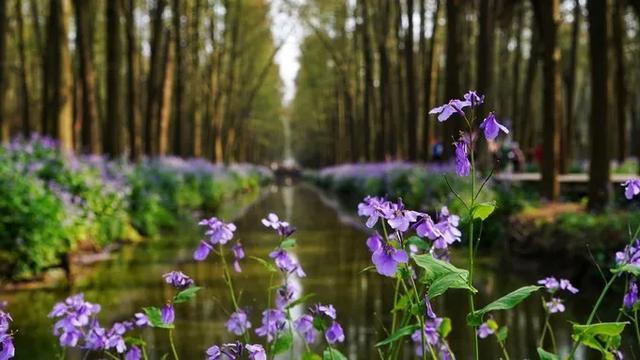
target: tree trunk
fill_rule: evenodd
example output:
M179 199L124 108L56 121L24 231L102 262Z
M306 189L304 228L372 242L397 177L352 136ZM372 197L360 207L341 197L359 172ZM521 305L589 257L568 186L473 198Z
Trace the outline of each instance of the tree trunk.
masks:
M135 7L135 0L121 0L122 8L126 18L125 25L127 48L127 122L130 157L131 161L136 161L139 157L142 151L141 147L140 128L138 112L138 100L136 88L137 84L137 78L136 57L138 52L136 40L134 11Z
M157 133L158 139L158 155L166 155L169 150L169 140L170 142L169 130L171 111L172 95L173 89L174 61L173 57L174 53L173 44L168 33L165 35L166 41L164 41L164 57L163 68L161 76L161 100L159 104L159 117Z
M559 9L559 0L540 1L532 0L534 11L541 34L543 70L543 153L542 176L542 196L551 201L557 200L560 189L558 179L560 161L560 135L562 127L561 116L561 85L560 62L560 52L557 36L560 18Z
M391 89L390 64L388 48L388 38L390 26L389 19L389 15L391 8L390 0L381 0L379 6L376 10L377 14L377 22L378 26L377 43L379 58L380 84L379 88L380 96L380 117L381 121L377 128L376 138L380 143L376 145L377 153L377 158L383 160L392 151L390 125L394 111L393 110L393 103Z
M613 57L615 70L614 76L615 100L615 114L617 122L617 129L618 133L617 140L617 149L616 153L617 159L621 164L627 156L627 144L628 140L627 131L627 118L626 105L627 91L625 81L625 75L624 53L623 44L625 35L625 31L623 19L624 11L624 3L619 1L613 1L612 8L612 49L615 56Z
M186 156L186 145L183 138L185 131L183 99L184 87L184 66L183 62L181 20L182 12L181 6L182 2L179 0L172 0L173 39L175 43L173 48L175 52L174 74L173 78L175 87L173 97L174 104L172 108L173 112L173 152L181 156Z
M424 93L423 97L424 109L423 120L424 118L423 135L423 157L424 161L430 161L431 143L432 134L431 136L432 120L427 114L433 104L432 99L435 92L431 90L436 88L434 85L434 75L437 75L437 66L435 60L434 62L437 47L438 21L440 10L440 1L436 1L436 5L434 10L432 13L432 24L431 37L429 43L429 52L424 62L423 71L423 89ZM422 36L426 36L424 33Z
M120 13L117 1L106 1L106 8L106 98L106 116L104 136L104 152L112 157L117 157L122 153L123 143L123 133L121 105L121 84L120 80L121 58L120 27Z
M17 23L18 51L20 66L19 71L22 105L21 103L22 131L22 135L26 138L30 135L33 130L31 124L30 97L29 85L27 75L27 62L25 45L24 24L22 10L22 0L16 0L15 4L15 8ZM0 107L0 113L2 111Z
M577 63L578 43L580 31L581 8L579 0L576 0L574 4L572 31L568 65L565 74L566 98L565 108L566 120L565 137L566 141L562 152L566 161L571 161L573 157L576 133L575 132L575 90Z
M5 80L6 76L6 69L8 69L6 55L6 44L7 22L7 4L8 0L0 0L0 140L2 143L7 142L9 137L8 130L8 122L4 115L5 94L7 85Z
M485 102L489 102L496 97L492 90L494 42L494 18L495 8L493 0L485 0L480 1L479 16L479 23L477 49L476 75L477 79L477 91L486 96ZM484 113L483 108L491 108L488 103L487 106L479 106L480 114Z
M162 83L161 75L163 70L163 64L162 63L164 54L163 37L163 15L166 4L166 0L158 0L151 16L152 29L151 33L150 52L149 71L147 81L147 95L145 119L144 132L144 150L147 155L152 155L157 154L158 148L158 135L156 131L159 123L159 117L160 103L162 99L161 89Z
M371 141L372 129L376 123L375 116L375 110L376 108L374 94L374 79L373 58L371 46L369 19L369 9L368 4L369 0L360 0L361 4L360 11L361 9L362 24L361 29L363 58L364 66L364 85L363 108L363 125L365 152L365 159L370 160L375 157L374 152L377 139L377 133L373 135L373 141Z
M82 151L97 154L100 152L99 143L99 120L96 102L95 85L95 74L93 60L93 54L91 44L94 42L90 35L94 32L90 29L92 25L88 15L95 9L95 2L86 0L75 0L76 27L77 29L76 42L79 70L79 75L81 94L81 147Z
M407 105L405 128L408 145L408 151L407 156L410 161L417 161L417 139L418 129L417 125L418 107L418 93L415 82L416 76L414 61L414 42L413 38L414 34L413 16L414 10L414 0L406 0L406 13L408 21L408 26L404 36L404 51L406 79Z
M599 0L589 0L587 4L589 25L589 50L591 73L591 86L592 90L591 103L590 134L591 146L590 153L589 190L589 200L588 205L590 210L600 210L606 207L609 197L609 153L607 127L608 114L607 109L608 104L607 77L608 62L606 49L607 45L607 6L605 1Z
M73 126L72 93L71 65L67 39L67 33L70 7L68 0L51 0L48 23L46 58L44 62L45 81L43 99L43 128L46 129L45 134L53 136L59 140L61 148L67 151L73 151Z
M445 101L452 99L461 97L460 84L460 59L463 54L460 54L461 48L459 21L459 16L461 7L457 0L446 0L447 33L446 40L446 55L445 74L446 78L445 87ZM458 132L462 129L460 116L454 115L446 122L444 127L443 148L443 159L449 159L453 154L453 146L449 145L458 137Z

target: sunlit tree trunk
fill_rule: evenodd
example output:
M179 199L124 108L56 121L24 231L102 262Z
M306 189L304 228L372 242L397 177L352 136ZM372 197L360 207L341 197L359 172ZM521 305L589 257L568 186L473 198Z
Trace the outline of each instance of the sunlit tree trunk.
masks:
M558 198L560 190L558 179L560 162L560 141L562 125L561 118L562 111L561 104L561 92L560 51L557 34L560 20L559 5L559 0L540 1L532 0L535 15L541 35L543 72L543 155L541 193L547 200L554 201Z
M158 133L158 155L167 155L169 150L170 140L169 129L171 114L171 109L173 86L174 64L174 53L173 44L167 31L165 35L166 40L164 43L163 67L161 77L161 91L162 97L159 106L159 117L157 135Z
M591 103L590 136L591 147L590 151L589 190L589 200L588 205L591 210L601 210L606 206L609 198L609 165L608 128L607 124L609 115L607 111L608 102L607 79L608 62L606 48L607 44L607 5L605 1L599 0L589 0L587 4L589 25L589 51L591 71L591 84L592 92Z
M162 98L161 87L162 87L163 57L165 47L163 44L163 15L166 4L166 0L157 0L151 16L151 30L150 53L149 68L147 80L147 98L144 131L144 150L147 155L157 154L158 148L158 135L157 130L159 122L159 104Z
M391 89L390 64L388 46L389 28L390 30L389 16L391 5L389 0L380 0L379 6L376 10L377 14L377 28L379 29L377 38L379 58L380 84L379 88L380 96L380 113L381 123L379 126L376 137L381 140L379 145L375 147L379 150L378 159L384 159L387 154L392 151L392 144L390 126L393 114L393 103Z
M94 32L90 28L92 25L89 18L90 12L95 9L95 2L86 0L75 0L76 27L77 29L76 42L79 70L81 109L81 151L96 154L100 152L99 141L99 120L96 102L95 83L95 74L93 62L93 53L91 47L93 40L90 35Z

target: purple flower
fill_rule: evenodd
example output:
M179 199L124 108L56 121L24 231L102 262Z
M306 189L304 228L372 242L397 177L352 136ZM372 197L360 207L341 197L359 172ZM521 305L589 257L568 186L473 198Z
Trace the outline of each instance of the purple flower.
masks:
M560 289L568 291L574 294L578 293L579 291L577 288L573 287L573 285L566 279L560 279L560 285L559 283Z
M635 281L631 281L627 292L624 296L623 301L623 306L628 309L629 309L633 308L636 303L638 302L639 298L638 287Z
M494 330L485 322L478 327L477 332L478 337L482 338L480 339L484 339L486 338L494 333Z
M640 179L632 179L623 183L622 186L625 187L625 197L629 200L633 199L636 196L640 194Z
M438 121L443 122L447 120L450 116L457 113L461 116L465 116L463 108L471 105L468 101L464 100L452 99L448 103L434 108L429 111L429 114L432 115L438 114Z
M435 319L437 318L436 314L434 312L431 304L429 299L427 295L425 295L425 312L426 318Z
M555 313L564 312L565 310L565 305L561 302L563 302L562 299L556 297L552 297L550 301L545 303L547 310L551 313Z
M234 257L233 265L234 269L238 273L242 271L240 265L240 260L241 260L245 257L245 253L243 248L240 242L238 242L232 246L232 250Z
M304 338L306 342L310 344L315 343L317 338L318 332L314 327L313 322L313 317L307 314L303 314L301 317L294 321L294 327Z
M220 347L216 345L214 345L207 349L206 353L207 355L207 360L217 360L221 359L222 353Z
M376 225L377 222L380 217L385 217L387 212L389 211L389 202L381 198L368 196L358 205L358 215L368 217L366 224L367 227L372 228Z
M455 147L455 155L456 173L458 176L465 177L469 175L471 168L471 164L469 158L469 143L465 137L461 137L458 141L454 143Z
M136 346L132 346L127 352L125 356L125 360L138 360L142 359L142 353L140 348Z
M367 239L367 244L372 254L372 261L374 264L378 273L392 278L395 274L399 263L408 263L408 254L403 250L397 249L387 243L376 233Z
M13 344L13 338L8 334L0 334L0 360L7 360L13 358L15 355L15 348Z
M420 214L414 226L417 235L421 237L426 237L432 240L435 240L439 238L443 237L443 235L437 228L431 217L427 214Z
M167 303L161 310L161 319L164 324L171 324L174 322L175 318L175 314L173 305L171 303Z
M233 223L225 223L215 217L208 219L200 220L199 225L208 227L208 230L204 233L210 237L210 242L212 245L221 244L223 245L233 238L236 227Z
M0 333L7 333L9 330L10 326L10 322L14 321L13 320L10 314L4 311L5 310L0 310Z
M337 317L337 313L335 308L332 304L326 305L320 304L320 303L311 307L310 310L314 315L322 315L326 316L334 321Z
M264 337L266 336L268 342L272 342L275 338L277 334L283 330L286 324L286 319L284 311L277 309L266 309L262 314L262 326L254 330L258 336Z
M547 277L537 282L537 283L544 286L550 293L556 292L560 285L558 280L554 277Z
M182 272L178 271L171 271L171 272L164 274L163 277L166 283L171 285L175 288L179 290L183 290L189 287L194 284L194 281L188 276Z
M135 313L134 315L134 319L133 321L135 325L136 326L140 328L146 327L150 325L149 319L148 318L145 314L141 313Z
M341 326L338 322L334 321L333 321L331 325L329 327L325 332L325 338L329 344L333 345L334 344L339 342L343 342L345 338L343 330Z
M246 343L245 348L248 352L249 360L266 360L266 353L262 345L256 344L247 344Z
M434 346L440 354L440 359L447 359L450 357L443 340L440 337L438 330L444 319L435 317L437 318L427 319L424 326L422 335L420 329L416 330L411 337L415 345L416 355L422 356L423 352L422 343L422 336L424 336L426 341L430 346Z
M305 277L306 275L298 263L290 256L288 252L283 249L279 248L268 254L274 261L277 267L282 271L289 274L294 273L299 277Z
M276 308L283 309L293 301L296 295L297 290L293 284L288 283L277 289L276 294Z
M408 229L410 224L417 220L418 213L410 210L406 210L403 203L401 199L396 203L391 203L387 211L386 216L387 221L390 227L401 232L406 232Z
M465 101L469 103L471 105L470 106L474 107L483 103L484 101L484 95L478 95L476 91L472 90L470 90L466 93L465 93L463 97Z
M509 134L509 130L504 126L498 122L493 112L486 117L480 125L480 129L483 129L486 140L494 140L502 130L505 134Z
M615 257L616 262L618 266L628 265L640 266L640 239L636 239L632 244L625 247L623 251L616 252Z
M247 313L244 310L240 309L233 313L232 313L229 319L225 324L228 331L234 334L239 336L245 333L247 329L251 328L251 324L248 319Z
M443 206L441 209L436 227L442 235L442 239L447 245L451 245L455 242L460 242L462 233L458 228L460 219L459 215L451 214L446 206ZM437 241L433 244L437 248L442 247L441 245L439 246Z
M202 261L206 259L211 251L213 250L212 246L203 240L202 240L197 248L194 252L193 256L194 260L198 261Z
M291 235L295 230L289 223L285 221L281 221L278 216L274 213L269 213L265 219L264 217L261 221L264 226L274 229L280 236L287 237Z

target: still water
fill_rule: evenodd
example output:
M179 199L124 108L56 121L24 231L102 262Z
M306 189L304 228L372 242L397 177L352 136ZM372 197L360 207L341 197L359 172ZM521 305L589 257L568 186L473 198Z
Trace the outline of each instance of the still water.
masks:
M47 315L54 303L72 293L83 292L88 300L102 304L101 322L108 323L129 319L133 313L148 305L161 306L172 294L172 290L162 282L161 274L178 269L192 276L198 285L204 287L195 301L176 306L176 345L183 359L201 359L209 346L233 340L223 328L231 309L218 258L212 256L206 262L198 263L191 260L191 255L200 238L200 229L188 223L179 231L137 246L126 246L109 260L82 270L83 276L76 280L70 290L27 290L2 294L2 298L10 301L10 310L15 320L17 359L53 359L59 351L51 331L52 322ZM247 205L238 199L227 205L218 215L228 220L233 219L238 228L235 236L243 242L247 255L266 258L277 242L276 237L262 226L260 219L270 212L276 212L297 228L295 253L307 274L298 284L304 294L316 294L309 302L333 303L338 311L338 318L345 330L346 342L339 348L352 359L378 359L374 344L384 338L384 325L388 323L393 291L393 280L362 270L370 265L370 255L365 244L366 233L351 210L339 207L332 199L305 185L267 188L257 200ZM566 352L570 345L568 320L583 320L600 288L599 279L578 274L576 269L561 259L546 259L547 264L528 260L505 262L499 256L487 254L479 258L476 287L480 290L475 303L481 306L506 293L557 271L571 278L583 291L566 302L568 311L553 318L558 347ZM536 294L512 312L497 315L495 319L509 327L508 346L512 359L537 358L534 354L543 316L540 297ZM259 263L246 259L242 263L243 273L234 275L235 288L244 290L239 301L251 311L253 329L259 326L261 311L265 308L269 275ZM465 294L459 291L452 291L434 301L436 313L452 318L453 330L448 339L458 359L470 359L469 333L465 325L467 302ZM145 329L142 335L150 346L150 358L158 359L168 351L167 333L160 330ZM481 359L499 359L494 337L481 342ZM453 263L465 264L464 249L453 252ZM412 348L407 344L405 358L412 358ZM605 304L604 308L615 309L616 303ZM67 354L68 358L80 358L79 354Z

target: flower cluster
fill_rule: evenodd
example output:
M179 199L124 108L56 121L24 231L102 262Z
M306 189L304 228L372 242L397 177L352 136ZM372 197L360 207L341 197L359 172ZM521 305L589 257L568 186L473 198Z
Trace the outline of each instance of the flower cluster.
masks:
M636 239L632 244L626 246L623 251L616 252L615 257L616 264L619 266L628 265L636 266L640 266L640 239Z
M320 332L324 331L325 340L331 345L343 342L345 338L342 326L336 321L337 317L337 313L333 305L316 304L309 308L309 312L300 316L297 320L294 321L294 326L296 330L305 340L309 344L315 343Z
M225 324L228 331L238 336L242 335L252 326L248 318L248 315L246 311L242 309L240 309L233 313L232 313L229 319Z
M412 341L414 342L416 355L420 357L423 355L424 351L433 351L439 355L438 359L448 360L454 358L449 349L449 347L445 338L447 334L443 334L441 329L444 319L436 316L432 309L429 299L425 298L426 310L424 326L421 333L420 329L416 330L411 336ZM423 337L428 348L426 349L423 348Z
M284 310L276 308L272 309L268 309L263 311L262 316L262 327L256 328L255 333L259 336L266 337L268 342L272 342L276 338L278 334L284 330L287 323L286 314Z
M198 224L207 228L205 235L209 237L207 240L202 240L194 253L194 259L198 261L205 260L215 245L223 245L230 241L233 238L236 227L233 223L225 223L217 218L213 217L208 219L203 219Z
M182 272L178 271L171 271L171 272L164 274L163 277L166 283L171 285L175 288L179 290L183 290L193 285L194 281L188 276Z
M15 355L15 348L13 344L13 339L12 335L10 331L10 324L13 320L10 314L5 311L4 307L5 303L2 303L0 307L0 360L7 360L13 358Z
M564 304L562 299L554 295L560 290L575 294L580 291L572 285L569 280L565 279L558 279L554 277L548 277L538 281L537 283L545 287L546 290L551 294L551 298L547 301L545 303L546 310L551 313L555 313L564 312L565 308Z
M266 360L267 358L264 348L258 344L243 344L239 342L224 344L221 346L215 345L206 350L207 360L232 360L241 359L246 357L250 360Z
M640 179L632 179L623 183L622 186L625 187L625 197L629 200L633 199L636 196L640 195Z
M114 351L120 354L126 353L126 358L133 360L140 359L140 349L135 346L127 347L124 334L134 329L149 326L149 319L143 313L136 313L132 320L114 323L109 329L102 327L96 317L100 310L100 306L84 300L84 295L80 293L69 297L64 301L56 304L48 317L58 319L54 326L54 335L58 336L60 345L64 347L77 347L94 351Z
M264 226L275 230L279 236L285 237L289 237L291 235L295 232L295 228L291 227L289 223L285 221L280 220L277 214L273 213L269 213L265 219L264 217L261 221Z

